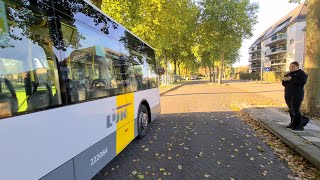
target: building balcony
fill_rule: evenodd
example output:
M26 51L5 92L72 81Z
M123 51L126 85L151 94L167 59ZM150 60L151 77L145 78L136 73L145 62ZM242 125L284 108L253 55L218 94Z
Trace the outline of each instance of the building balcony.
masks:
M261 66L259 65L250 65L250 69L261 69Z
M271 66L281 66L286 65L286 59L275 59L271 60Z
M271 67L281 66L285 66L287 64L285 63L274 63L276 64L271 64Z
M256 46L256 47L249 48L249 54L251 54L257 52L261 52L261 47L260 46Z
M287 51L286 47L279 47L277 48L269 49L265 52L265 56L269 57L268 56L276 55L282 53L286 53Z
M261 69L261 67L251 67L252 70L256 70Z
M262 60L261 59L261 56L254 56L252 57L253 56L249 57L249 62L258 61Z
M286 33L284 34L278 34L271 37L266 40L266 44L264 45L268 46L271 46L280 42L286 41L287 39L287 35Z

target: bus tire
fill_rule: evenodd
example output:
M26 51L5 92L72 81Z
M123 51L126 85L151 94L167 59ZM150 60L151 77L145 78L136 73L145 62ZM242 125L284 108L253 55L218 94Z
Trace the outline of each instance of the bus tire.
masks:
M143 138L146 134L148 129L149 121L149 114L148 110L146 106L142 104L139 109L138 118L138 138Z

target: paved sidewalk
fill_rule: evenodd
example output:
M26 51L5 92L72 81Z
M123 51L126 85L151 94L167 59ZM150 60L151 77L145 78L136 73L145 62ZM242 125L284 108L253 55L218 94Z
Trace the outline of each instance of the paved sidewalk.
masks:
M279 109L280 108L272 107L252 106L244 104L241 104L237 106L244 112L264 126L268 130L279 138L298 153L306 159L312 164L320 170L320 123L315 120L311 120L307 126L306 126L304 131L294 131L285 127L290 123L289 115Z

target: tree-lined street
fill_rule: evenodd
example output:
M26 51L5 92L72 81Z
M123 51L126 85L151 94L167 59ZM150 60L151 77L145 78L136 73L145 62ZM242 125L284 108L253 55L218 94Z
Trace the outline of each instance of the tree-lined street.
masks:
M205 68L210 77L210 81L216 79L212 76L218 77L218 83L221 83L224 76L232 76L232 65L238 61L241 57L239 52L243 40L251 38L253 35L254 27L258 22L259 3L246 0L236 1L218 0L202 0L198 1L186 0L179 1L175 0L171 1L158 0L150 1L137 0L133 1L103 0L91 0L95 5L148 43L156 49L159 66L163 66L168 74L170 63L173 67L173 75L188 76L197 72L199 67ZM319 70L318 44L319 38L319 28L317 25L319 18L319 2L316 0L303 1L299 0L287 0L291 3L303 3L308 7L307 26L303 29L306 33L304 61L305 70L309 76L309 80L306 86L306 97L303 106L304 112L313 115L317 115L319 111L319 82L318 78ZM299 57L296 61L302 61Z

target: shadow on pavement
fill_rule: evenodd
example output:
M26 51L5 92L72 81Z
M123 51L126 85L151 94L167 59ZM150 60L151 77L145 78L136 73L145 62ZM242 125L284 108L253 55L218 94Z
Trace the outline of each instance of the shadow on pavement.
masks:
M232 178L239 179L286 179L288 174L293 175L287 166L276 157L271 148L260 139L255 136L255 132L233 112L203 112L201 113L190 113L162 114L152 123L146 136L142 139L135 140L122 152L115 158L98 174L93 178L94 180L111 179L137 179L139 175L143 175L144 179L203 179L205 175L212 179L228 179ZM258 151L257 146L259 146L265 150L264 152ZM269 172L265 176L261 173L265 171Z

